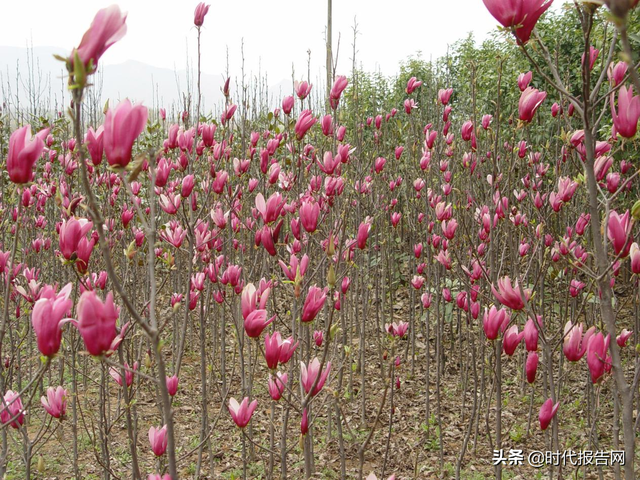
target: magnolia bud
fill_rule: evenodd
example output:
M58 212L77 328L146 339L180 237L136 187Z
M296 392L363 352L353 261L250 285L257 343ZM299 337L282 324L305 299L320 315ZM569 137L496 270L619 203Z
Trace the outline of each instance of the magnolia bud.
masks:
M331 264L328 271L327 276L327 280L328 284L332 290L335 286L336 282L336 277L335 270L333 264Z
M640 200L639 200L635 202L631 210L631 213L634 219L636 220L640 220Z

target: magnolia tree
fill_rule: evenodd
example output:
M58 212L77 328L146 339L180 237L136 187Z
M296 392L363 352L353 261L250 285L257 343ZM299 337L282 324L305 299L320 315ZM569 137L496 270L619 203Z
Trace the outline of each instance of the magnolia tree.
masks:
M640 257L635 220L640 217L635 163L640 105L638 66L628 29L637 1L582 2L573 5L582 29L580 58L568 58L567 68L534 28L553 0L482 0L532 69L512 79L503 76L504 57L491 66L497 79L491 111L478 111L474 64L468 99L440 80L408 78L401 103L367 118L358 116L359 77L333 76L328 101L313 101L313 84L298 80L276 110L251 119L247 87L234 100L229 79L223 87L224 104L216 116L201 111L200 80L201 37L210 5L198 4L194 15L198 61L195 101L172 115L125 100L107 107L101 124L87 125L84 105L103 54L126 33L126 17L116 5L101 10L65 62L72 100L68 112L40 128L18 125L0 145L6 173L2 174L0 266L3 294L0 340L1 439L0 470L3 476L58 475L54 462L65 462L62 475L84 477L88 463L103 478L128 476L152 479L213 478L233 463L242 477L308 478L332 471L334 476L363 478L428 477L454 469L456 478L467 476L465 458L485 475L502 476L503 462L489 462L489 455L519 441L525 448L554 451L582 448L623 450L625 460L610 467L616 478L634 478L638 385L638 283ZM577 474L581 467L549 465L549 477ZM458 391L461 404L447 407L447 387ZM516 405L510 399L518 391L527 397ZM437 462L425 462L427 444Z

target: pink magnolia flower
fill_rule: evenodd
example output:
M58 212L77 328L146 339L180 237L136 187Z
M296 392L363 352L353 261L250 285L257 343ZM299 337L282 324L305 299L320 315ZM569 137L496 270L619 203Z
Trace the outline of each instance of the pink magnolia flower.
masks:
M555 416L558 410L559 406L559 401L554 406L553 401L550 397L544 403L541 407L539 413L539 419L541 430L546 430L554 416Z
M526 73L520 73L518 76L517 81L520 91L524 91L529 85L532 79L532 73L533 72L529 71Z
M441 226L443 234L447 239L451 240L454 238L455 234L458 224L456 220L452 218L451 220L447 221L446 220L442 222Z
M617 343L621 348L626 346L626 343L633 333L633 331L630 331L626 329L623 329L620 334L616 337L616 341Z
M620 215L614 210L610 212L609 216L607 232L607 237L611 242L616 255L620 255L622 259L628 255L632 244L628 241L631 230L630 213L628 209L623 215Z
M300 366L301 372L301 383L306 393L309 393L319 374L321 374L317 384L313 390L312 396L317 395L322 389L330 372L331 366L331 362L328 362L325 369L320 373L320 361L316 357L309 363L308 367L303 361Z
M35 302L32 312L31 317L34 332L36 336L38 348L43 356L52 357L59 351L62 335L60 323L64 317L70 314L73 303L70 297L73 285L69 283L56 295L52 287L43 289L40 295L40 299Z
M348 84L348 80L347 80L346 76L337 76L332 87L330 91L330 103L331 107L335 110L337 108L339 100L343 91L344 91Z
M257 406L257 400L253 400L249 405L249 397L245 397L239 405L236 399L232 397L229 402L229 406L228 407L231 417L238 427L243 428L247 426Z
M409 326L409 323L401 321L397 323L387 324L385 326L385 330L390 334L397 337L401 338L405 336Z
M248 315L244 322L245 331L250 338L255 338L259 337L264 329L275 320L276 316L275 315L267 320L267 310L257 309L259 310L255 310Z
M305 408L303 412L303 413L301 421L301 433L304 437L308 432L309 425L307 409Z
M299 340L294 343L293 338L294 337L290 337L282 342L282 346L280 352L279 363L283 365L287 363L292 357L299 344Z
M485 306L485 311L483 319L483 329L488 340L494 340L497 338L499 331L505 329L510 320L510 317L508 313L505 309L498 309L493 305L489 311Z
M77 257L77 253L81 239L85 237L88 232L92 229L93 223L84 218L78 219L71 217L68 219L63 221L60 227L59 240L59 247L64 259L71 260Z
M271 223L278 219L286 202L286 201L279 192L275 192L265 202L264 196L259 192L255 199L255 204L256 208L262 217L264 222L267 224Z
M167 447L168 439L166 432L166 425L161 428L150 427L148 434L149 439L152 451L158 457L162 456L165 452Z
M446 89L440 89L438 92L438 98L440 102L444 105L447 105L451 97L453 92L453 88L450 88Z
M116 4L98 11L89 29L84 34L79 46L72 53L70 60L72 65L76 54L88 69L91 62L92 68L86 73L94 73L97 67L100 58L108 48L123 37L127 31L126 22L126 14L122 13Z
M52 417L60 419L66 414L67 404L67 398L68 394L66 389L61 386L56 387L58 388L50 387L47 390L47 396L41 396L41 403L46 412L50 414Z
M412 77L408 80L406 88L406 93L409 95L413 93L413 91L421 86L423 82L418 80L417 79L416 77Z
M608 65L607 74L610 82L614 87L620 85L624 79L627 73L628 67L627 63L624 61L619 61L614 66L613 62Z
M583 338L583 324L575 325L574 326L570 320L565 325L564 330L563 351L566 357L569 361L578 362L583 356L587 349L588 344L591 337L595 331L595 326L588 329Z
M290 115L291 112L294 105L294 97L292 96L286 96L282 101L282 109L285 114L286 115Z
M461 136L464 141L468 141L470 140L473 133L474 128L473 124L471 120L466 120L463 124L461 128Z
M310 92L312 88L313 84L309 84L306 80L301 82L295 81L294 84L294 89L296 93L296 94L300 100L304 100L308 95Z
M521 295L517 279L512 287L510 277L506 276L497 281L498 287L497 291L493 284L491 287L493 294L500 303L514 310L522 310L525 305L524 300ZM529 290L524 290L524 294L527 301L529 300L531 294Z
M533 319L529 318L525 325L524 332L525 345L528 352L536 351L538 346L538 338L539 336L538 327ZM537 324L541 327L542 325L542 317L538 316Z
M538 108L546 98L547 94L546 92L540 92L539 90L532 87L527 87L522 93L519 102L518 108L520 121L530 122L535 114Z
M295 125L294 129L296 136L297 140L302 140L302 139L310 128L316 123L317 119L312 114L311 110L306 109L301 112Z
M551 6L553 0L482 0L493 17L506 28L512 28L517 39L522 43L526 43L530 38L532 31L541 15Z
M248 283L243 289L241 295L241 309L244 320L254 311L257 309L265 309L271 290L269 284L262 279L260 286L257 290L253 283Z
M320 211L320 207L318 203L311 201L303 201L299 211L302 225L307 232L312 233L317 229L318 218Z
M309 322L313 321L324 305L327 297L326 295L327 291L314 285L309 288L307 296L304 303L301 318L301 322Z
M513 325L508 328L504 334L503 341L503 350L507 355L511 356L514 354L515 350L522 340L524 336L524 332L518 332L518 325Z
M10 424L14 429L18 429L24 422L24 418L25 412L19 393L8 389L4 396L4 400L2 404L2 409L0 412L0 421L4 424L11 422Z
M147 480L172 480L170 474L166 474L162 475L158 474L149 474L147 478Z
M172 375L174 376L166 376L166 385L168 392L168 394L172 397L176 395L178 387L179 381L179 379L177 375Z
M73 320L79 331L90 354L96 356L102 355L112 349L112 343L116 338L116 321L119 315L119 312L113 301L113 294L109 291L103 304L94 291L85 291L81 296L77 306L77 310L78 320Z
M29 182L34 178L33 168L35 163L39 158L45 147L44 140L49 133L49 129L42 130L32 138L30 125L26 125L12 132L9 141L9 149L6 164L6 169L12 182L18 184L24 184Z
M636 242L631 244L630 249L631 268L632 272L636 274L640 274L640 248Z
M289 263L291 264L288 266L281 260L279 260L279 264L282 268L283 272L289 281L295 282L299 275L300 281L304 276L306 272L309 261L308 255L303 255L302 259L299 261L295 254L291 254Z
M272 370L276 369L280 358L283 347L285 343L289 342L288 340L283 343L281 335L277 330L273 335L266 334L264 340L265 348L264 352L265 358L268 368ZM288 349L288 344L284 347Z
M137 105L133 106L129 100L125 99L114 108L110 108L107 112L105 119L103 140L105 152L109 165L125 168L131 160L133 144L137 138L143 131L146 125L148 116L148 112L147 108L141 105Z
M129 387L132 385L134 377L134 372L138 370L139 364L136 360L132 369L127 362L124 363L125 371L125 378L126 386ZM120 369L115 367L109 367L109 373L119 386L123 386L122 378L120 373Z
M525 367L526 376L528 383L533 383L535 380L539 359L537 352L531 350L528 354L526 362Z
M618 110L615 109L613 95L610 104L613 123L618 134L626 138L633 138L637 131L638 121L640 117L640 95L633 96L633 85L628 88L628 91L624 85L620 87L618 95Z
M194 14L194 25L200 28L203 24L204 18L209 11L210 5L205 5L205 2L200 2L196 7Z
M286 373L277 372L277 374L274 378L270 373L268 381L268 390L271 397L275 401L279 400L284 392L286 385L288 381L288 374Z
M599 56L600 50L592 46L590 46L589 59L589 70L592 70L594 66L595 62ZM585 60L585 53L583 53L581 59L582 64L584 64Z
M604 373L607 360L607 351L609 347L610 339L608 334L605 338L601 331L589 338L587 350L587 363L591 376L592 383L597 383L600 378Z
M103 153L103 139L104 127L102 124L98 129L94 131L90 126L85 136L85 142L93 164L95 166L99 165L102 161Z
M357 236L357 244L358 248L362 250L366 247L366 244L371 227L371 223L368 218L363 222L359 225Z

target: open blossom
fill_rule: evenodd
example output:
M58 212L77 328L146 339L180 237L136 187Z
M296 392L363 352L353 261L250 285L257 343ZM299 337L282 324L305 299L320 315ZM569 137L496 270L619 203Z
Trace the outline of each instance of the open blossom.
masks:
M253 400L249 405L249 398L245 397L240 404L239 404L235 398L230 398L228 408L232 418L238 427L243 428L247 426L257 406L257 400Z
M504 333L503 342L503 350L507 355L511 356L514 354L515 350L522 340L524 336L524 331L519 333L517 325L513 325Z
M312 114L311 110L306 109L301 112L295 125L294 129L296 136L297 140L302 140L302 139L310 128L316 123L317 119Z
M138 370L139 366L138 362L136 361L132 369L127 362L124 363L125 377L125 382L127 387L129 387L133 384L134 372ZM123 386L122 378L120 372L120 368L110 367L109 369L109 373L111 376L119 386Z
M247 317L244 322L245 331L250 338L255 338L259 337L264 329L275 320L276 316L275 315L269 319L267 319L267 310L257 309L250 313Z
M309 289L307 296L304 303L301 318L301 322L309 322L313 321L324 305L327 297L325 289L313 285Z
M49 133L49 129L42 130L32 138L31 125L25 125L12 133L9 140L9 150L6 165L6 169L12 182L18 184L24 184L29 182L34 178L33 168L44 149L44 140Z
M563 352L568 360L575 362L581 359L586 351L590 339L595 331L595 326L588 329L583 338L583 329L584 327L582 323L575 325L574 326L570 320L565 325L564 329Z
M25 412L19 393L8 389L4 396L4 400L2 404L2 409L0 412L0 421L4 424L11 422L10 424L14 429L18 429L24 422L24 418Z
M72 64L76 53L85 66L89 67L91 61L93 69L87 73L93 73L97 67L98 61L108 48L123 37L126 33L127 29L126 22L127 15L122 13L116 4L98 11L89 29L84 34L80 44L72 53L71 60Z
M547 94L546 92L540 92L539 90L532 87L527 87L522 93L519 102L518 108L520 121L530 122L535 114L538 108L546 98Z
M510 317L508 313L505 309L498 309L493 305L489 311L485 306L485 311L483 319L483 329L486 335L489 340L494 340L497 338L499 331L505 329L510 320Z
M283 347L288 349L289 340L283 341L280 333L276 331L272 335L266 334L264 340L264 350L265 360L269 369L273 370L277 368Z
M303 361L300 366L301 376L301 383L306 393L309 393L319 374L321 374L317 384L314 389L312 395L315 396L322 390L330 371L331 367L331 362L328 362L324 370L320 373L320 361L316 357L309 363L308 367Z
M482 0L489 11L504 27L514 29L514 34L521 43L526 43L530 38L532 31L541 15L551 6L553 0Z
M516 280L512 287L510 277L506 276L497 281L498 289L496 289L492 284L491 288L494 295L499 302L508 307L514 310L522 310L525 305L523 297L521 295L518 280ZM526 300L529 300L530 295L530 291L524 289L524 293Z
M633 96L633 85L627 89L623 84L618 93L618 108L616 112L612 93L611 106L611 112L614 125L617 133L626 138L633 138L637 131L638 121L640 118L640 95Z
M633 333L633 331L630 331L626 329L623 329L621 333L616 337L616 341L619 346L621 347L625 347L628 340L631 336Z
M65 259L71 260L77 257L77 253L81 239L85 237L87 233L89 233L93 227L93 223L85 218L76 219L74 216L68 219L63 221L60 227L59 242L60 251Z
M409 327L409 323L401 321L397 323L387 324L385 326L385 330L390 334L394 336L402 338L406 333Z
M210 5L205 5L205 2L200 2L197 6L194 13L194 25L198 27L203 26L204 18L209 11Z
M519 86L520 91L524 91L529 85L532 79L532 73L533 72L529 71L526 73L520 73L517 78L518 88Z
M53 417L59 419L66 415L68 391L61 386L56 387L58 388L50 387L47 390L47 396L41 396L41 403L46 412Z

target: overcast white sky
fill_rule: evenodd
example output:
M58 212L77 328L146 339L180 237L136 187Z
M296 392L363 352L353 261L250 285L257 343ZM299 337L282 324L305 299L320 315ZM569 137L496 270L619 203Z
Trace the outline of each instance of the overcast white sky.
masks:
M380 70L387 75L396 73L400 61L420 50L426 59L443 55L448 45L474 31L477 41L495 32L496 22L486 9L482 0L333 0L334 32L334 53L340 33L340 46L337 73L349 73L351 65L354 17L358 22L357 60L367 71ZM203 72L217 74L225 70L226 46L229 50L231 75L236 77L240 72L240 44L244 37L246 71L257 74L259 61L272 82L291 77L292 62L296 70L296 78L307 78L307 50L311 50L311 78L318 75L325 64L324 35L326 20L326 0L227 0L222 2L213 2L203 27ZM126 36L109 50L102 59L106 65L132 59L160 67L185 69L188 49L190 58L194 59L196 31L192 19L197 1L178 2L174 0L121 0L118 4L128 15ZM0 45L24 47L32 40L34 46L52 46L70 49L76 46L98 10L112 3L108 0L60 0L2 0L0 12L5 20L0 29Z

